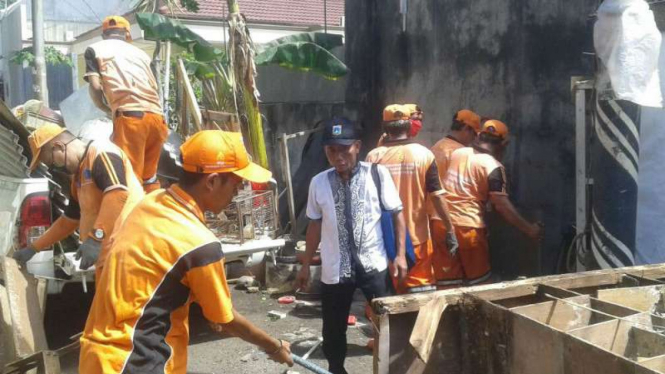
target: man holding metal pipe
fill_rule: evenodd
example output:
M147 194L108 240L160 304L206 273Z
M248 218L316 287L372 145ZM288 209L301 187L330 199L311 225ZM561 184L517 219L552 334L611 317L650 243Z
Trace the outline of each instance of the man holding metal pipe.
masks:
M111 250L97 287L105 291L96 293L81 341L79 373L94 374L139 374L150 373L185 374L187 367L187 347L189 340L188 316L190 304L196 301L201 307L204 315L216 328L260 347L275 361L293 366L289 344L271 337L237 312L232 305L224 269L224 255L222 245L218 239L207 227L204 212L220 213L231 201L244 179L263 184L270 179L271 173L250 161L239 133L207 130L196 133L181 146L183 173L178 183L165 190L159 190L146 196L132 211L114 237Z

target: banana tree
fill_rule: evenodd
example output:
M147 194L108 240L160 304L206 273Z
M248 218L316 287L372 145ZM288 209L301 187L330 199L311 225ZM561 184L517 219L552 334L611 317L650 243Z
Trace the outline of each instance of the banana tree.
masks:
M267 155L263 133L262 119L259 109L259 94L256 84L256 66L254 62L255 50L245 19L241 14L237 0L227 0L229 12L228 20L229 30L229 42L227 46L228 60L231 70L234 74L235 96L238 112L247 123L250 145L255 162L264 167L268 167Z
M329 51L333 48L342 45L342 37L338 35L315 33L305 33L288 36L257 47L253 43L244 17L240 12L237 0L227 0L229 11L229 40L225 50L218 49L176 20L152 13L137 13L137 20L147 40L167 40L186 49L194 55L196 61L189 61L187 68L201 83L203 93L202 104L209 110L237 113L243 124L251 152L255 161L263 166L268 167L261 115L259 109L259 93L256 87L256 65L276 64L285 68L316 73L328 79L337 79L347 74L348 68Z

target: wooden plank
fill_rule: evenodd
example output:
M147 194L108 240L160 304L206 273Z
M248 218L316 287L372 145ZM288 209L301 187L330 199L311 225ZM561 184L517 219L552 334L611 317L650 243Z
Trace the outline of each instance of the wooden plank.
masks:
M630 273L626 272L628 273L624 273L624 277L631 278L635 279L638 283L638 286L656 285L661 284L665 284L665 282L664 281L652 278L645 277L635 274Z
M589 325L593 313L590 309L590 299L587 295L566 299L563 301L555 300L511 309L512 312L520 314L560 331L568 331ZM578 308L576 305L584 306Z
M511 341L511 350L512 360L511 373L518 374L563 374L563 335L562 333L536 321L514 313L513 318L513 337Z
M637 326L644 329L661 332L665 329L665 318L651 313L646 312L644 313L640 313L625 317L623 318L626 320L632 322Z
M27 356L39 351L47 349L47 343L43 323L43 319L42 304L43 296L38 294L38 280L31 275L24 271L20 270L16 262L13 258L3 257L2 264L4 270L5 284L9 301L10 311L14 341L15 352L18 357L22 357Z
M423 306L429 302L432 298L445 296L449 304L456 304L461 299L463 294L471 294L486 300L497 300L534 294L538 284L544 284L565 289L572 289L593 286L611 285L619 282L625 269L609 269L576 274L557 275L484 285L409 295L401 295L375 299L373 303L374 310L378 314L388 313L395 314L418 311ZM647 268L653 274L656 270L651 268L657 265L650 265L642 267L634 267L631 271L640 272ZM665 265L658 265L658 271L665 276Z
M380 327L377 350L375 354L375 371L383 374L392 373L425 374L442 372L461 373L581 373L652 373L651 369L641 366L618 353L627 353L626 349L633 349L636 360L642 354L656 354L660 349L657 338L648 330L661 323L634 309L577 293L578 289L626 289L631 286L656 283L650 277L665 277L665 264L621 269L612 269L576 274L567 274L441 291L426 294L404 295L374 300L373 306L380 318L379 325L388 325L388 329ZM435 335L429 362L425 364L408 342L415 324L418 311L432 299L442 299L447 304ZM636 341L629 333L637 322L645 324L640 340L656 346L651 350L637 350ZM516 312L533 310L537 318L530 319ZM388 353L380 350L381 343L388 341ZM570 347L578 347L582 352L569 353ZM525 307L515 310L507 309L506 305ZM603 362L596 366L587 357ZM633 320L619 322L614 316ZM566 300L571 301L581 306L566 305ZM456 317L445 317L452 312ZM577 367L574 360L581 361ZM532 305L545 302L549 304ZM563 331L552 328L549 324Z
M628 343L622 352L616 352L635 361L640 362L646 359L662 355L665 355L665 338L663 335L637 327L632 327L628 333Z
M565 374L589 374L593 373L612 374L652 374L656 372L645 368L626 358L608 351L570 335L563 335L564 349L564 354L563 365Z
M647 360L642 361L641 360L640 365L646 368L661 372L665 372L665 355L661 355L659 356L653 357Z
M379 330L377 335L379 339L375 339L376 347L374 351L373 359L374 373L381 374L389 374L390 354L390 315L386 314L375 316Z
M575 330L569 331L570 335L583 340L593 345L601 348L607 351L611 351L616 342L616 338L627 339L623 336L618 336L620 321L618 320L612 320Z
M408 313L397 315L385 315L390 317L390 336L389 371L392 374L437 374L441 372L441 368L445 368L446 372L455 373L462 373L461 358L462 354L460 336L460 306L450 306L445 309L439 323L432 345L432 354L427 363L423 362L409 342L410 335L417 318L417 313Z
M661 285L657 285L655 286L636 287L598 290L598 299L620 305L643 312L652 311L662 298L665 286Z
M184 92L183 98L186 98L187 106L194 120L194 124L197 132L198 131L202 130L202 117L200 109L197 102L195 94L184 65L183 60L179 57L178 62L179 79L180 78L183 86Z
M513 324L513 314L507 309L472 295L467 295L462 304L462 313L460 317L462 344L463 373L479 373L510 374L512 365L511 340L514 331Z
M205 109L202 114L203 114L203 121L205 125L206 129L220 129L226 131L241 132L239 121L237 115L233 113L222 112Z
M427 363L429 359L433 342L438 329L441 318L444 311L447 306L445 298L434 298L427 305L420 309L418 316L409 339L410 344L416 351L423 362Z

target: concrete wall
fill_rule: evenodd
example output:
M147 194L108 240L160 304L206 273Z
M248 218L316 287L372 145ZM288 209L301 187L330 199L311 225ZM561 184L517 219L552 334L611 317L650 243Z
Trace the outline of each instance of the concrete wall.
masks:
M494 268L505 277L553 272L564 238L574 220L574 109L570 88L570 76L591 74L591 59L583 56L583 51L592 51L592 23L587 19L597 6L598 0L565 1L561 0L497 0L493 1L435 0L407 1L406 32L402 32L402 18L398 1L347 1L346 60L352 72L348 82L347 103L358 109L359 119L367 130L366 137L371 145L379 135L380 110L384 105L394 102L416 102L425 112L424 128L418 139L428 146L443 136L455 111L461 108L470 108L482 115L504 120L511 128L512 140L505 158L512 200L529 219L542 219L546 226L546 237L540 249L514 230L496 223L490 233Z
M265 103L273 103L296 102L304 103L321 102L343 102L345 97L346 83L346 77L335 80L329 80L317 74L286 69L277 65L271 65L267 66L257 66L258 75L257 84L261 97L261 101ZM344 62L344 46L333 49L332 53Z
M265 117L264 129L266 144L271 171L278 184L280 191L286 188L284 173L281 163L281 148L277 138L283 134L290 134L314 128L321 122L334 116L346 115L343 101L339 102L275 103L261 105L261 111ZM296 213L298 217L297 231L303 235L307 224L304 214L308 193L309 182L314 175L328 167L321 143L321 131L310 136L300 137L289 141L288 146L295 199ZM283 227L288 220L288 215L286 194L280 200L280 215Z

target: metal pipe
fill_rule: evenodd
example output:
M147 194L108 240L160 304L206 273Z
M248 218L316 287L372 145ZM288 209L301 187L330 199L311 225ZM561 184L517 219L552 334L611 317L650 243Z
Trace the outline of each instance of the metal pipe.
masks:
M163 104L164 116L168 123L169 113L168 103L170 95L170 84L171 62L171 42L166 40L166 46L165 69L163 82Z
M292 354L291 356L294 362L299 365L317 374L333 374L328 371L296 355Z
M41 101L45 107L49 107L49 103L47 81L47 77L44 46L44 31L43 0L32 0L32 21L33 43L33 50L35 58L34 64L34 75L33 90L35 94L35 99Z
M296 217L295 210L294 193L293 189L290 162L288 151L288 137L285 133L281 138L282 156L282 167L285 179L287 190L288 198L288 202L290 225L290 231L293 239L295 238L296 230Z
M292 238L295 238L296 230L296 220L294 195L290 165L290 160L288 152L288 140L311 134L323 130L323 127L317 127L313 129L306 130L291 134L282 134L282 136L278 138L280 140L281 150L282 171L284 175L284 180L286 184L286 190L288 194L289 220L290 218L291 232Z

